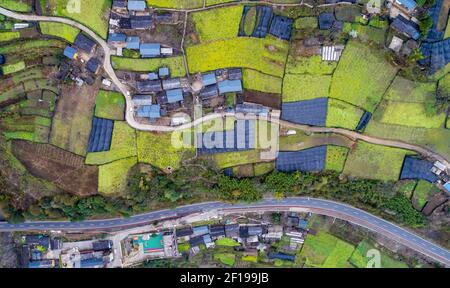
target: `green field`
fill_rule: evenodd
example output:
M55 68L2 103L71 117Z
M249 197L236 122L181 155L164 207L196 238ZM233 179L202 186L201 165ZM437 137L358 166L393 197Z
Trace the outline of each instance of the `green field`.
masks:
M325 169L328 170L332 170L340 172L343 170L344 166L349 150L348 148L344 147L336 146L332 145L328 145L327 147L326 158Z
M329 98L328 103L328 108L326 124L327 127L332 127L345 128L350 130L354 130L358 124L364 112L363 110L357 107L342 101L333 98Z
M434 194L439 193L439 189L432 184L424 180L419 180L416 187L415 188L413 194L413 201L416 201L418 209L422 209L428 201Z
M303 17L295 20L294 25L295 29L313 29L318 27L318 22L317 17Z
M260 91L268 93L275 93L280 94L282 87L282 79L274 76L269 75L250 69L243 69L243 83L244 89L248 89L253 90Z
M162 66L169 67L171 77L180 77L185 76L186 72L185 71L183 57L181 56L162 58L140 59L125 58L114 56L112 58L112 62L114 69L123 70L135 71L140 72L144 72L157 71Z
M98 189L99 193L106 194L119 194L125 192L127 187L127 183L128 173L131 168L137 164L137 157L132 157L130 158L122 159L111 163L99 166L99 174Z
M304 243L299 256L306 259L305 263L305 267L328 268L347 268L351 267L348 261L354 251L354 247L350 244L341 240L330 234L323 232L318 232L317 235L308 235Z
M283 89L282 98L283 102L293 102L306 100L329 96L329 89L331 80L331 76L324 75L320 76L316 75L314 76L307 74L302 75L286 74L283 81Z
M50 15L70 18L79 22L87 26L104 39L106 39L108 31L109 11L111 6L112 0L98 0L94 1L90 0L79 0L75 1L71 0L49 0L50 7L50 11L47 11ZM42 10L46 10L44 6Z
M240 246L240 244L236 241L230 238L221 238L217 240L216 239L215 244L221 246L226 246L231 247Z
M351 40L347 45L344 51L339 63L333 76L330 93L330 97L342 100L363 108L369 112L373 112L375 108L382 98L391 81L397 72L397 68L392 67L384 58L383 54L376 50L372 49L368 46Z
M6 65L1 68L3 70L3 74L6 75L12 74L23 70L26 68L25 62L23 61L18 62L13 64Z
M169 8L188 9L197 8L202 7L203 3L203 0L146 0L149 7L158 7Z
M356 147L352 150L350 152L345 165L343 173L355 177L368 179L391 180L395 181L398 180L405 155L415 154L410 151L394 148L366 143L367 142L358 141Z
M278 40L269 36L265 38L254 38L242 37L216 41L188 47L186 51L187 53L188 64L191 72L205 72L221 68L238 67L249 68L271 75L281 77L284 72L285 60L288 49L288 43Z
M260 154L258 150L254 149L255 150L232 152L213 154L213 158L218 168L224 168L260 162Z
M309 57L297 57L289 55L286 68L286 73L291 74L301 74L324 75L331 75L337 66L337 62L322 61L321 56L317 55Z
M136 131L127 124L129 123L122 121L115 121L114 126L110 150L108 151L96 152L88 153L86 159L86 164L93 165L97 165L109 163L118 160L137 156L136 135Z
M446 39L450 37L450 18L449 16L448 20L444 36L444 39Z
M75 41L76 36L79 34L80 30L69 25L67 25L62 23L46 22L40 22L39 24L42 34L47 35L63 38L64 39L71 43Z
M125 100L122 94L118 92L110 92L101 90L98 94L96 99L95 110L95 116L100 118L104 118L114 120L124 120Z
M398 181L395 186L395 190L402 195L411 200L412 194L416 186L416 180L400 180L402 181Z
M368 268L368 261L374 257L367 253L368 251L376 248L366 240L362 240L358 245L351 256L350 261L351 264L358 268ZM408 266L403 262L393 259L384 253L380 253L380 263L382 265L378 268L408 268Z
M0 33L0 42L5 42L20 38L20 33L15 31L3 31L1 32Z
M32 8L30 1L20 0L0 0L0 6L10 10L21 12L31 12Z
M265 163L258 163L254 164L253 169L254 167L254 176L261 176L266 174L274 170L275 168L275 163L273 162L269 162Z
M225 3L237 1L238 0L206 0L206 6L211 6L213 5Z
M39 39L41 40L29 40L17 42L11 44L5 45L0 46L0 53L3 54L22 52L33 49L47 48L53 47L60 48L64 48L66 44L63 41L54 39L49 40L45 40Z
M206 42L224 39L237 37L239 29L239 25L243 10L243 6L231 6L227 7L196 12L191 15L201 42Z
M235 264L235 258L236 258L235 254L229 253L215 253L214 255L214 259L226 265L231 267L232 266Z
M409 102L417 102L421 103L426 102L435 102L436 83L432 82L427 83L415 82L399 76L395 78L383 99L394 101Z

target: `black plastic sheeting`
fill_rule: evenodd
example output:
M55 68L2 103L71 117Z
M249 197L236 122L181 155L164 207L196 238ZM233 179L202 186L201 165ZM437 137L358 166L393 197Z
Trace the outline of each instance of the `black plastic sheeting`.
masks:
M95 152L108 151L110 148L114 123L114 121L106 119L94 117L92 124L92 127L89 139L87 152Z
M269 33L274 36L283 40L289 40L291 36L292 30L293 20L287 17L276 15L273 18Z
M299 151L279 152L278 157L276 161L276 169L283 172L302 171L319 171L324 170L325 166L327 147L325 146L319 146Z
M424 58L418 61L423 65L428 65L432 73L433 73L447 65L450 61L450 38L440 41L432 43L423 43L420 49L424 57Z
M437 176L430 171L434 164L431 162L414 157L410 156L406 156L403 165L400 176L400 179L420 179L425 180L432 183L437 180Z
M255 24L255 27L253 32L251 36L254 37L260 38L264 38L267 34L269 29L270 22L272 18L273 13L271 7L263 6L258 6L257 8L257 12L256 19L259 19L258 23Z
M301 124L316 126L325 126L326 122L328 107L328 98L324 97L310 100L306 100L297 102L288 102L282 104L282 110L281 119L296 123Z
M365 111L365 112L362 116L356 128L357 131L361 131L366 127L370 120L372 116L372 113Z

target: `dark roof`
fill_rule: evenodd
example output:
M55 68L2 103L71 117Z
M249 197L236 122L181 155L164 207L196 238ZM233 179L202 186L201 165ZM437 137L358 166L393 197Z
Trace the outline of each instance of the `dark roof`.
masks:
M283 16L275 15L273 19L271 24L269 33L283 40L289 40L291 35L292 29L293 19L288 18Z
M231 80L241 80L243 76L242 75L242 69L240 68L233 68L228 70L228 79Z
M298 217L288 216L287 219L287 225L290 226L298 226L299 222L299 218Z
M420 38L419 26L415 23L407 19L400 15L396 18L395 18L391 25L391 27L400 32L403 33L416 40Z
M199 94L200 98L205 99L215 97L219 95L218 87L217 84L212 84L214 85L211 85L203 87Z
M126 1L120 0L114 0L112 6L114 8L127 8L127 4Z
M191 227L188 227L184 228L176 230L176 233L177 237L182 237L189 236L193 234L192 228Z
M63 243L61 239L57 238L53 238L55 239L51 239L51 249L54 250L58 250L62 248L62 243Z
M152 24L152 16L150 15L146 15L148 16L132 16L130 17L130 21L131 29L147 29L151 28Z
M211 225L210 228L210 232L211 236L216 237L220 236L224 236L225 234L225 226L221 224L217 224L215 225Z
M79 33L76 38L74 44L77 47L89 53L95 48L96 44L95 42L86 36L82 33Z
M123 17L119 19L119 23L118 24L121 29L132 29L131 26L131 19L126 17Z
M404 160L400 176L400 179L420 179L425 180L429 182L434 182L438 179L436 175L431 172L431 168L435 165L433 163L411 156L406 156Z
M92 122L92 126L89 139L87 152L93 152L108 151L110 148L111 141L114 124L114 121L102 118L94 117Z
M89 60L86 65L87 70L93 73L96 73L98 69L100 64L101 64L99 60L98 59L93 57L94 58L89 59Z
M268 258L271 259L277 259L291 261L295 261L295 255L291 255L279 252L269 252L267 255Z
M248 228L247 226L240 226L239 229L239 235L241 238L245 238L249 237Z
M3 65L6 61L5 56L1 54L0 55L0 65Z
M33 244L42 246L48 248L50 247L50 237L45 235L26 235L25 238L25 242L30 245Z
M335 20L335 18L333 13L322 13L320 14L319 15L319 28L322 30L326 30L331 29Z
M276 160L276 169L280 171L286 172L299 171L320 171L325 168L326 154L326 146L320 146L303 150L290 152L284 152L280 151Z
M168 79L162 80L162 85L164 90L169 90L181 88L181 82L180 78L172 78Z
M113 241L111 240L101 240L99 241L93 242L93 250L95 251L99 251L110 250L113 246Z
M161 84L161 80L149 80L147 81L139 81L136 83L136 87L137 89L140 93L145 92L158 92L163 91Z
M282 108L281 119L290 121L299 124L303 124L317 126L325 126L326 122L328 107L328 98L324 97L314 99L295 102L290 102L282 103Z
M191 247L200 246L198 245L205 244L204 240L203 235L199 235L201 236L198 236L190 238L189 243Z
M231 224L225 225L225 232L227 237L234 237L239 235L239 233L240 227L239 229L239 224L235 223L236 224Z

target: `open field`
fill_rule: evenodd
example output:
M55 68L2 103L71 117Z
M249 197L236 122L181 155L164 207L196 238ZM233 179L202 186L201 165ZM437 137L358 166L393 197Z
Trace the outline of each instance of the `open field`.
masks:
M118 194L122 193L126 191L127 185L128 173L131 168L137 164L137 157L131 157L124 159L118 160L111 163L99 166L99 170L98 189L99 193L106 194Z
M219 261L224 264L228 266L233 266L235 263L235 254L231 253L215 253L214 255L214 259Z
M184 9L189 9L202 7L204 1L200 0L146 0L148 6L153 7L173 8Z
M171 76L174 77L178 77L185 76L185 71L183 57L181 56L172 57L164 58L140 59L125 58L121 57L113 56L112 59L112 63L114 68L120 70L124 70L142 72L146 72L157 71L157 69L164 66L169 67Z
M342 268L346 268L351 267L348 261L352 254L354 247L350 244L341 240L330 234L323 232L318 232L317 235L308 235L304 243L301 251L298 257L306 258L305 267Z
M0 43L3 42L5 42L20 38L20 33L15 31L3 31L5 32L0 32Z
M252 38L242 37L216 41L188 47L186 51L188 60L188 64L191 72L204 72L221 68L238 67L249 68L271 75L280 77L283 75L285 62L289 43L277 40L269 35L265 38Z
M86 159L86 164L95 165L99 165L109 163L118 160L137 156L136 137L136 131L132 128L126 122L122 121L115 121L114 126L110 149L109 151L105 151L99 152L88 153Z
M344 168L344 173L353 177L366 178L366 179L391 180L395 181L398 180L403 162L405 156L414 154L412 151L405 150L370 144L362 141L358 141L356 147L352 150L350 152Z
M375 108L382 98L391 81L397 72L397 68L392 67L384 58L382 53L373 49L368 46L355 41L351 41L347 44L339 63L333 76L331 84L330 97L342 100L363 108L369 112L373 112Z
M0 6L10 10L21 12L31 12L32 8L31 1L29 0L0 0Z
M337 62L322 61L320 55L316 55L309 57L297 57L289 55L286 68L286 73L291 74L301 74L324 75L331 75L337 66Z
M282 85L282 79L280 78L269 75L250 69L243 69L243 85L244 89L247 89L269 93L281 93Z
M39 24L42 34L47 35L63 38L64 39L71 43L75 41L76 36L79 34L80 30L71 26L62 23L46 22L40 22Z
M362 240L358 245L351 256L350 261L351 264L358 268L368 268L368 261L374 257L368 255L368 251L372 249L376 249L376 247L371 244L366 240ZM393 259L384 253L380 253L381 255L381 268L408 268L408 266L403 262Z
M354 130L358 124L364 112L363 110L357 107L350 104L333 98L329 98L326 125L328 127L332 127L345 128L350 130Z
M432 196L437 193L439 193L439 189L432 184L424 180L419 180L414 190L412 199L414 206L416 206L418 210L421 210Z
M235 152L220 153L210 156L215 162L218 168L224 168L236 166L243 165L251 163L256 163L260 162L260 154L259 150L254 149L254 150L241 151Z
M217 245L224 246L234 247L235 246L240 246L240 244L236 241L230 238L221 238L215 241L216 246Z
M230 6L228 7L214 9L193 13L192 18L201 42L206 42L237 37L239 29L239 25L243 10L243 6Z
M326 159L325 168L327 170L332 170L340 172L343 170L344 166L349 150L348 148L339 146L329 145L327 147Z
M279 138L280 141L279 146L281 151L296 151L306 149L317 146L328 145L341 146L350 148L353 143L350 139L338 134L323 133L319 133L308 135L302 131L296 130L297 134L288 136L283 136Z
M122 94L117 92L112 92L100 90L98 94L96 99L95 108L95 116L100 118L104 118L114 120L124 120L125 100Z
M80 0L76 1L64 0L48 0L48 11L45 6L41 7L45 14L70 18L79 22L90 28L96 33L103 38L106 39L108 31L109 13L112 1L110 0L98 0L94 1L88 0Z
M210 6L218 4L232 2L237 1L235 0L206 0L206 6Z
M292 74L286 74L284 78L282 98L283 102L293 102L312 99L329 96L329 89L331 81L331 76L324 75L322 76L314 76L307 74L302 75Z
M27 67L26 66L24 61L22 61L12 64L6 65L2 67L3 73L5 75L7 75L12 74L23 70Z
M421 103L426 102L435 102L436 84L435 82L424 83L418 82L414 82L399 76L395 78L383 99L394 101L411 102L417 102Z
M66 44L62 41L54 39L48 40L44 40L40 39L42 40L28 40L16 42L6 45L4 45L0 46L0 53L2 54L15 53L27 53L27 50L42 48L49 49L47 48L53 47L60 48L64 48Z

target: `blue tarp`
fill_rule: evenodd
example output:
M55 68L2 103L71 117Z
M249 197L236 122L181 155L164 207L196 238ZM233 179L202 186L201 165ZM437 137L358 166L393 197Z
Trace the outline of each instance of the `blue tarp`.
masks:
M334 14L332 13L322 13L320 14L319 15L319 29L324 30L326 30L331 29L335 20Z
M163 67L159 68L159 69L158 73L160 77L164 77L169 76L169 68L167 67Z
M253 32L251 36L254 37L260 38L264 38L267 34L269 29L270 22L272 18L273 13L271 7L263 6L257 6L257 12L256 19L260 19L259 20L256 24Z
M288 261L295 261L295 255L291 255L279 252L269 252L267 255L268 258L271 259L278 259Z
M283 16L275 15L273 18L269 33L283 40L289 40L291 36L293 20L289 18Z
M442 29L442 31L437 31L437 26L439 21L440 15L444 1L445 0L436 0L436 1L435 5L431 7L428 11L428 15L429 15L433 22L433 24L426 37L425 41L430 42L439 41L443 39L445 33L445 29ZM444 22L447 23L447 20ZM447 14L448 16L448 12L447 10Z
M420 49L424 58L418 61L423 65L428 65L432 73L434 73L440 69L446 66L450 61L450 38L441 41L430 43L423 43Z
M295 102L287 102L282 104L282 108L281 119L296 123L301 124L316 126L326 126L326 121L328 106L328 98L324 97L314 99Z
M362 116L356 128L357 131L361 131L362 130L366 127L370 120L372 116L372 113L365 111L365 112Z
M406 8L411 11L415 9L417 5L415 1L413 0L396 0L398 3Z
M276 169L283 172L304 171L319 171L324 170L326 158L327 148L326 146L320 146L298 151L292 151L286 152L280 151L276 160Z

